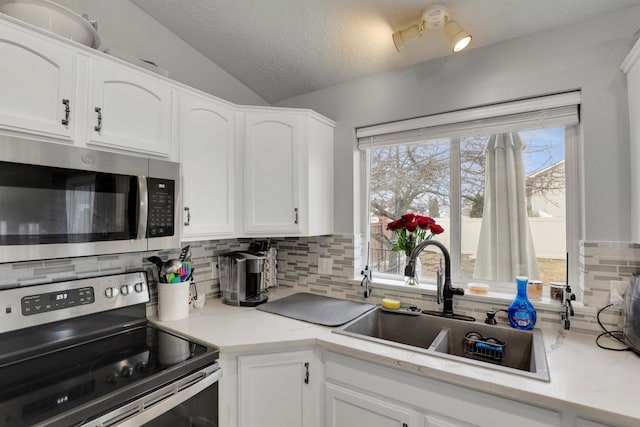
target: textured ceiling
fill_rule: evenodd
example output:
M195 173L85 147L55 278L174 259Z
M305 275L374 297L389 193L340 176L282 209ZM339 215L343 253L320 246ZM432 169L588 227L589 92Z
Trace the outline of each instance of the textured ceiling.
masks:
M391 36L393 32L418 22L424 7L436 3L444 4L449 10L452 19L456 20L474 37L470 49L579 21L621 8L640 5L640 0L446 0L439 2L422 0L130 0L167 28L271 103L374 73L408 66L451 54L442 31L430 30L400 53L395 50Z

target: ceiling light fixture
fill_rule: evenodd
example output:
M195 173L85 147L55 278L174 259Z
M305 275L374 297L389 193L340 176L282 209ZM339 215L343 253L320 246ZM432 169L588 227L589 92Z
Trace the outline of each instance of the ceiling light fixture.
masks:
M420 25L415 24L402 30L393 33L393 41L398 52L402 51L406 46L421 37L425 29L443 29L446 37L451 44L451 48L454 53L461 51L468 46L471 40L471 35L467 32L454 20L450 20L448 10L443 5L431 5L423 11Z

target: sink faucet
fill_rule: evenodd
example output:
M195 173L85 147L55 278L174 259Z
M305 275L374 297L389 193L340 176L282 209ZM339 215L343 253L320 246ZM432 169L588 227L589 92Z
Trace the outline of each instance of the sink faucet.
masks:
M429 246L437 246L444 255L445 270L444 268L444 284L442 287L443 314L446 316L453 316L453 299L454 295L464 295L464 289L451 287L451 265L449 252L443 244L435 240L424 240L415 247L411 253L404 272L404 276L414 277L415 273L415 264L418 257L423 250ZM440 301L440 291L438 288L437 296L438 304ZM440 282L440 278L438 278L438 282ZM438 287L440 287L440 283L438 283Z
M561 313L562 325L565 330L570 330L570 316L574 316L574 310L571 301L576 299L575 295L572 291L570 286L567 284L564 295L563 308L564 306L564 313Z

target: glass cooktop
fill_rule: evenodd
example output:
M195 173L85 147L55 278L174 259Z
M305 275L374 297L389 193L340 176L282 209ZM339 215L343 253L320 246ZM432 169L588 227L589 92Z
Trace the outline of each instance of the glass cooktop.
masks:
M16 427L31 426L62 414L70 416L64 420L66 425L80 424L103 413L116 406L184 376L204 366L214 363L218 356L217 350L208 348L147 325L143 325L117 334L68 347L48 354L9 364L0 367L0 427Z

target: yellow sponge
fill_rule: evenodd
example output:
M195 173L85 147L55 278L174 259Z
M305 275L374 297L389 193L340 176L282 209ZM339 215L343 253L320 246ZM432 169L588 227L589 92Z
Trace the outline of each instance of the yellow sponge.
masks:
M384 298L382 301L382 305L384 308L391 309L399 309L400 307L400 301L392 299Z

